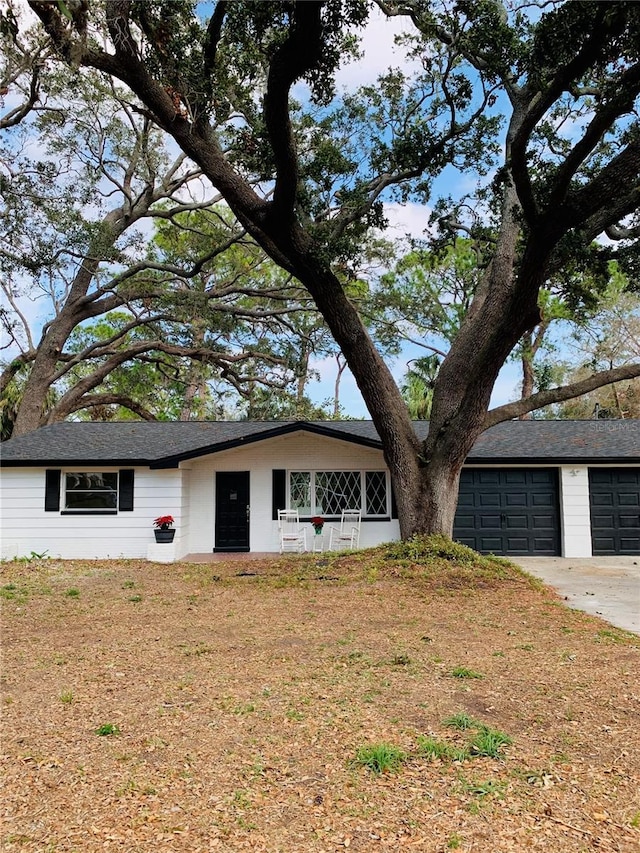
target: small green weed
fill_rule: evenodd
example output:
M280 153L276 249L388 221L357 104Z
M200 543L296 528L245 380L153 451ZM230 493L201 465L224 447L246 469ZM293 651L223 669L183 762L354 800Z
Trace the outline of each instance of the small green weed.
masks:
M74 587L67 589L65 593L64 593L66 597L73 598L78 598L80 595L80 590L77 588Z
M462 666L455 666L451 671L451 676L456 678L465 679L480 679L484 677L483 674L469 668Z
M64 704L71 704L73 701L73 692L70 690L65 690L60 693L60 701Z
M43 560L48 559L47 555L48 551L46 550L40 553L33 551L32 550L28 556L17 556L13 558L13 562L22 563L26 563L31 562L37 560Z
M525 644L517 645L516 648L521 650L528 651L533 651L534 647L533 644L526 643L528 644Z
M463 790L467 793L480 797L495 795L499 797L503 797L506 787L506 783L489 780L478 782L471 782L461 779Z
M512 744L512 739L503 732L484 727L476 734L469 747L473 755L484 756L495 758L501 758L504 747Z
M96 729L95 733L100 736L115 736L120 734L120 729L116 724L110 723L104 723Z
M479 723L463 711L444 720L442 724L448 727L462 730L466 730L478 727Z
M407 754L401 749L390 744L384 743L380 743L361 747L358 749L354 763L356 766L365 767L373 772L377 774L387 773L396 771L407 760Z
M302 721L304 718L304 714L296 709L289 709L286 713L286 718L292 721Z
M635 828L640 828L640 811L639 811L635 813L635 815L631 818L630 822L630 826L634 827Z
M463 748L456 747L444 741L432 737L418 736L418 751L420 755L432 759L448 759L456 761L463 761L469 757L468 752Z
M446 843L447 849L457 849L461 846L462 840L460 836L456 833L453 833L448 839Z
M131 589L135 587L135 582L132 580L128 580L123 583L121 588L124 589Z
M141 594L136 594L132 596L130 596L128 600L133 603L138 603L142 602L143 598Z
M391 660L391 663L396 666L406 666L410 664L411 660L410 656L404 653L400 653L395 655Z

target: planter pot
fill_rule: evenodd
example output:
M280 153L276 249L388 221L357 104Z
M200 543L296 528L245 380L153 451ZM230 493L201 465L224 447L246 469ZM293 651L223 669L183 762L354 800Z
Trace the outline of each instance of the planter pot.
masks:
M155 529L154 531L155 539L157 543L172 543L175 535L175 529Z

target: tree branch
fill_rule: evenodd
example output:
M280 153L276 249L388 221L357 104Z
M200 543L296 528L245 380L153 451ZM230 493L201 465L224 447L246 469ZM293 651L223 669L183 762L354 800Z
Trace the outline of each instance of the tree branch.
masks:
M526 399L509 403L488 411L483 424L483 430L502 422L516 418L545 406L581 396L601 387L617 382L635 378L640 376L640 364L631 364L595 374L588 378L568 385L539 392Z
M319 59L322 42L321 10L324 2L315 0L295 3L292 26L286 39L277 50L270 65L264 102L264 117L276 165L276 176L271 215L287 224L293 218L298 185L299 167L289 110L289 94L291 86Z

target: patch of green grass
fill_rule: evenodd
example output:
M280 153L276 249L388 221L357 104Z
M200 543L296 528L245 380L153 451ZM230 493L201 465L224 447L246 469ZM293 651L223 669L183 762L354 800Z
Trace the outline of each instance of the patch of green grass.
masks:
M71 704L73 701L73 692L70 690L65 690L61 692L59 697L61 702L64 704Z
M391 660L392 665L399 666L406 666L410 664L411 660L410 656L404 653L399 653L394 656Z
M95 733L100 736L115 736L120 734L120 729L116 724L110 723L103 723L96 729Z
M629 823L632 827L636 828L640 828L640 811L639 811L635 813L635 814L631 819Z
M478 722L473 718L464 712L460 712L449 717L444 720L442 724L448 727L462 730L466 730L478 727Z
M521 650L528 651L532 651L534 648L533 644L528 643L526 644L517 645L516 648Z
M136 594L134 595L129 597L129 602L134 603L138 603L142 602L143 598L141 594Z
M630 640L637 640L636 635L623 629L613 628L605 628L597 631L596 636L596 642L608 642L618 644L622 644L626 643Z
M462 666L455 666L451 671L451 676L456 678L465 679L480 679L484 678L484 675L476 671L466 667Z
M446 845L447 849L457 849L461 846L462 840L460 836L456 833L454 833L446 840Z
M432 759L447 759L455 761L463 761L469 757L469 753L465 749L454 746L444 741L432 737L418 736L418 755Z
M289 709L286 713L286 718L292 721L302 721L304 718L304 714L296 709Z
M28 598L28 590L24 587L19 587L14 583L9 583L0 587L0 598L9 601L16 601L21 604L26 602Z
M461 779L462 788L464 792L472 794L475 796L482 797L494 795L498 797L502 797L507 787L507 783L493 780L477 781L469 781Z
M80 591L78 588L72 587L68 589L67 589L64 594L66 597L73 598L78 598L80 595Z
M122 589L131 589L135 587L135 582L132 580L126 580L122 585Z
M407 759L407 754L400 748L384 742L360 747L357 752L354 762L354 766L364 767L376 774L388 773L396 771Z
M503 753L504 747L512 744L512 740L510 736L498 730L491 729L483 726L470 743L470 750L473 755L490 757L495 758L501 758Z

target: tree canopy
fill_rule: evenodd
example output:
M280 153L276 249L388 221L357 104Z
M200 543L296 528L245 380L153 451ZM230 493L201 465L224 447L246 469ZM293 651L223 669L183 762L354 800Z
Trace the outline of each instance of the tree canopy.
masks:
M42 25L34 38L61 61L83 74L92 69L125 85L132 109L169 136L227 202L241 226L283 270L293 275L312 297L352 371L380 435L394 483L403 536L432 531L451 533L460 467L480 432L495 423L640 373L638 361L489 410L491 392L498 372L520 339L538 324L540 290L552 278L568 297L605 278L612 258L632 280L638 266L640 139L638 100L640 89L640 6L631 2L585 2L503 3L498 0L404 0L379 0L376 7L407 25L402 49L415 70L392 69L371 86L343 95L333 85L338 65L357 50L357 37L375 4L360 0L212 3L116 0L58 3L29 0ZM443 249L461 233L477 247L481 273L473 298L434 381L430 433L423 444L417 439L397 385L345 286L366 233L385 226L385 201L420 203L430 208L433 250ZM471 191L442 192L444 177L470 177Z

